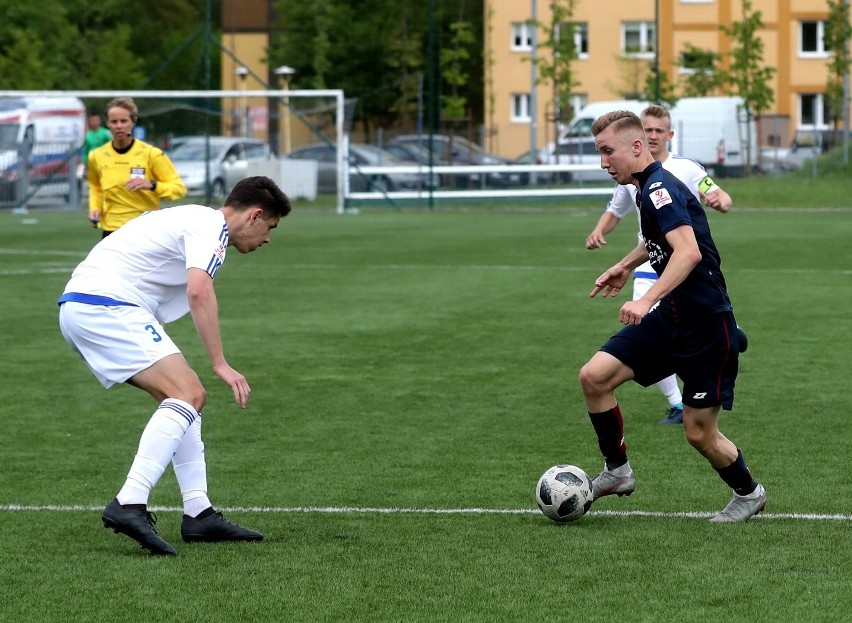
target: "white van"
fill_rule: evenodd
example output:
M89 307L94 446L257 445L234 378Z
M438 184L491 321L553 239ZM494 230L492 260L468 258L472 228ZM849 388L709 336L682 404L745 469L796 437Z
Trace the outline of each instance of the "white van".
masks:
M746 164L746 152L750 149L752 167L756 166L758 149L755 122L751 124L750 142L743 111L743 99L738 97L680 98L671 112L675 135L669 150L673 153L683 155L699 162L712 174L720 177L741 175ZM578 113L560 136L559 164L600 164L600 159L594 148L594 140L591 133L591 125L598 116L613 110L629 110L638 115L650 104L639 100L615 100L588 104ZM610 177L604 170L575 172L572 176L574 180L593 181L609 181ZM554 146L551 142L539 155L540 161L548 163L556 163Z
M745 170L747 163L754 167L758 164L758 149L756 123L753 119L749 128L745 116L743 99L739 97L696 97L680 99L671 111L675 134L671 151L697 161L712 174L721 177L740 176Z
M539 153L539 161L548 164L576 164L600 166L600 158L595 148L591 128L595 119L605 113L615 110L628 110L638 115L650 103L637 100L612 100L592 103L583 107L560 134L558 157L554 143L549 143ZM567 177L573 181L588 182L611 182L611 178L605 170L597 170L572 171Z
M82 100L72 97L0 97L0 203L11 203L21 198L21 193L28 194L37 187L40 195L68 195L74 178L76 159L85 134L86 110ZM30 187L22 190L19 181L25 173ZM22 169L20 159L22 153L28 154L26 171Z

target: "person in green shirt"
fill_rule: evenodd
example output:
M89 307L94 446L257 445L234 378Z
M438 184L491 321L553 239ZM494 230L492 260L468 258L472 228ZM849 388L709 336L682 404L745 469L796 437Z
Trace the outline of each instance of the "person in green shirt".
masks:
M87 118L87 127L81 149L81 158L76 171L79 197L82 197L86 188L84 182L87 178L87 172L89 153L95 149L111 141L112 136L109 130L102 126L101 116L97 111L91 110Z
M94 111L89 114L87 121L87 130L85 134L82 148L81 161L84 167L87 166L89 153L93 150L103 145L111 140L112 136L108 129L101 125L101 118L99 113Z

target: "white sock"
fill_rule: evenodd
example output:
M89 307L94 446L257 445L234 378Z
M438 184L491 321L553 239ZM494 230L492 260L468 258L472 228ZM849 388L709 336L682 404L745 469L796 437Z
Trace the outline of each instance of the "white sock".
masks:
M207 493L206 465L203 442L201 438L201 426L202 418L198 417L193 423L185 435L172 460L174 471L182 493L184 510L184 514L194 517L204 510L211 506Z
M655 384L667 399L671 407L672 407L682 404L682 394L679 387L676 375L672 375Z
M170 398L163 401L152 416L142 434L137 452L124 485L116 497L120 504L147 504L150 492L161 476L181 443L184 435L191 425L199 416L192 406L181 400Z

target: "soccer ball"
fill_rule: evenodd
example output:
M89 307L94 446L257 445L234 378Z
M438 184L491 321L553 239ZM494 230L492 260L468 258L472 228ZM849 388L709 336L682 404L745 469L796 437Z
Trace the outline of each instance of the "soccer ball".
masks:
M580 520L589 509L593 501L591 480L584 470L576 466L570 465L557 465L547 470L538 481L535 491L535 499L542 512L549 518L557 522L574 522Z

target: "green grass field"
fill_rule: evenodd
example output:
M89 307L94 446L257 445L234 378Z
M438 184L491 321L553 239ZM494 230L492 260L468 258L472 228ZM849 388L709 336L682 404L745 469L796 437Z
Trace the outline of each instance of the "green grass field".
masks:
M169 327L210 392L204 416L211 498L229 517L268 535L263 544L191 545L180 542L180 495L170 470L152 494L161 532L180 552L175 559L152 559L131 540L101 527L100 511L122 484L141 432L155 405L146 394L125 386L105 392L59 336L56 301L72 269L97 239L80 212L0 213L0 379L0 621L404 621L408 622L551 621L640 622L845 621L852 609L852 492L848 458L852 421L842 400L849 383L852 209L751 209L741 202L730 215L710 215L739 322L749 333L750 349L742 357L735 409L722 417L722 429L738 444L770 496L766 514L744 525L712 525L706 518L726 505L731 493L675 427L659 427L666 402L656 389L627 385L619 391L638 491L630 498L600 500L580 523L558 526L537 512L532 491L540 473L555 463L570 462L594 474L602 463L576 378L580 367L616 328L620 300L587 298L596 276L623 255L635 241L635 222L623 224L604 249L589 253L582 245L603 206L535 211L364 210L356 217L298 207L273 235L272 244L246 257L232 251L217 280L226 353L254 388L249 408L243 413L211 371L188 317Z

